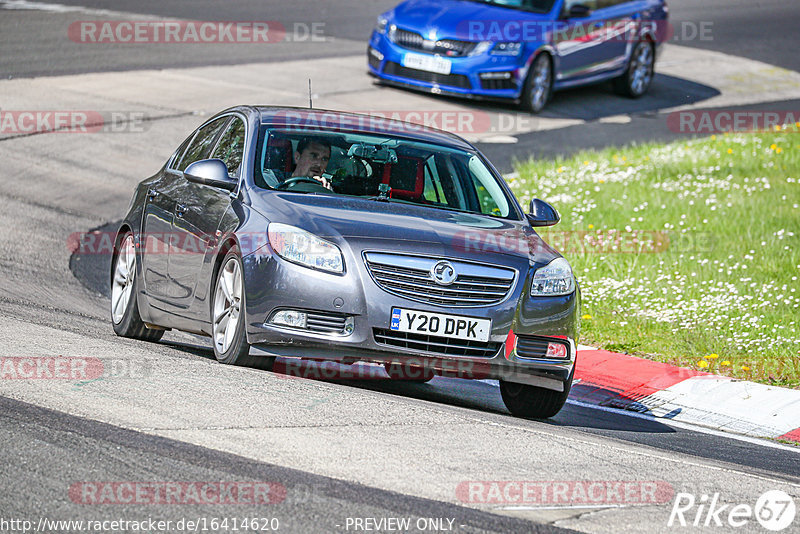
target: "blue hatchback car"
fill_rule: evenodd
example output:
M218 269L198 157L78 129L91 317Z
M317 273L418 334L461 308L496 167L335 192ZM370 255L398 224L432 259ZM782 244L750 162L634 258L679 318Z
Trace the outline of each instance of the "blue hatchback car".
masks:
M643 96L652 82L656 57L667 33L668 9L664 0L407 0L379 17L367 50L369 71L386 83L435 93L477 98L513 100L529 111L537 113L545 107L553 91L612 79L619 93L635 98Z

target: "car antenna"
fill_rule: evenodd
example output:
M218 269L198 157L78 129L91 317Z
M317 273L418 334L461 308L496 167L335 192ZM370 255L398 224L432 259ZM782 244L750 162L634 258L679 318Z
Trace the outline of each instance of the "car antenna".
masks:
M308 87L309 105L309 109L313 109L312 92L312 85L311 78L309 78L308 81Z

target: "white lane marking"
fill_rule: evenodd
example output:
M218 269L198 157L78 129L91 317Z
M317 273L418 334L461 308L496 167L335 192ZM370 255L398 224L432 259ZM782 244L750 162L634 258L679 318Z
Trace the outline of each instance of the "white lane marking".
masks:
M598 348L579 344L578 347L578 351L584 351L595 350L599 350Z
M630 115L615 115L613 116L603 117L599 119L599 122L605 124L627 124L632 122L632 119Z
M127 12L90 8L82 6L70 6L56 3L36 2L25 0L0 0L0 9L15 10L30 10L60 13L77 12L101 16L115 16L124 15L128 16L132 15L143 16Z
M575 406L593 409L649 421L662 423L666 425L682 429L735 440L793 453L800 454L800 447L784 445L761 438L730 433L681 421L676 421L672 419L667 419L625 410L591 404L571 399L567 399L567 403Z
M594 509L623 508L632 505L612 504L600 504L598 505L575 505L553 506L543 506L539 507L535 506L521 506L523 505L499 507L493 508L493 510L520 511L560 510L569 509ZM644 504L649 506L649 503Z

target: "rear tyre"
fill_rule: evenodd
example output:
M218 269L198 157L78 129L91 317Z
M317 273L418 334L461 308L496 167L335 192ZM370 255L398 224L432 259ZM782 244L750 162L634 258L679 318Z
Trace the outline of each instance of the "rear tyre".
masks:
M249 355L250 345L247 341L245 329L245 312L243 270L238 248L232 247L225 256L223 260L215 281L211 306L212 334L212 342L215 356L220 363L232 365L252 367L265 370L271 370L275 361L275 357L262 357Z
M614 80L614 87L616 92L620 94L634 99L643 96L649 88L652 82L654 76L655 50L653 44L647 41L642 41L637 43L632 52L628 67L624 74Z
M515 417L543 419L555 416L561 410L567 399L571 388L574 372L574 368L568 380L564 385L564 392L559 392L529 385L513 383L500 380L500 389L502 398L507 408Z
M136 275L136 253L134 239L132 232L126 232L118 239L112 260L111 281L111 315L114 332L119 336L154 342L160 340L165 330L148 328L142 320L138 308L137 298L138 290L138 279Z
M419 366L393 362L385 362L384 367L391 380L415 383L425 383L430 381L435 375L434 371L428 368Z
M545 53L540 53L534 60L532 64L523 88L521 104L522 108L534 114L538 114L542 111L549 101L552 93L553 69L549 54Z

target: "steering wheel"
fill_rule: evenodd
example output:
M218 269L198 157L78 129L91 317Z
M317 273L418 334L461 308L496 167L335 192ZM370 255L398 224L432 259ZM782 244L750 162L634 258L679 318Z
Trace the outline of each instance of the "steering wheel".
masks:
M303 183L309 183L317 185L324 189L328 191L321 182L313 178L301 176L298 177L290 178L277 186L276 189L286 189L296 184Z

